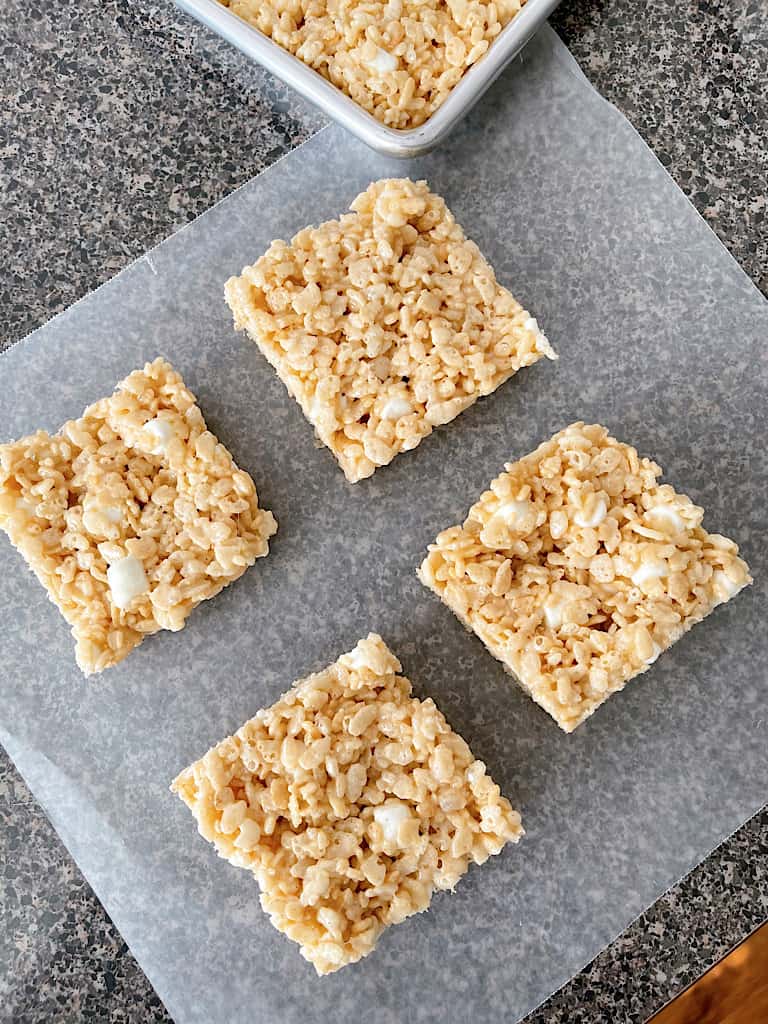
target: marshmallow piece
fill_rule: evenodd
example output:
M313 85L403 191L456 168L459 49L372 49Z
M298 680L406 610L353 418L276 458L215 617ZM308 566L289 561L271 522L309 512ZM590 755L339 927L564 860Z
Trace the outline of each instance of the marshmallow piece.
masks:
M668 567L666 561L662 559L654 559L641 563L637 570L632 574L631 579L636 586L640 586L650 580L663 577L668 574Z
M574 516L574 522L579 526L585 528L595 528L600 525L605 518L607 513L607 504L605 498L601 495L595 502L591 515L587 516L584 510L580 509Z
M741 588L741 586L733 581L723 569L716 569L713 574L713 584L716 595L720 603L726 602L738 593Z
M97 506L89 503L85 508L83 516L83 525L88 532L95 536L105 536L105 524L116 525L124 519L120 507L106 506Z
M651 527L662 532L669 532L675 534L682 532L685 528L685 522L676 510L670 506L666 505L659 505L645 511L645 518Z
M133 556L128 556L108 567L107 572L107 581L111 591L112 600L116 607L126 609L134 598L146 592L149 588L149 583L143 565L140 560Z
M557 355L552 348L547 337L541 329L536 318L532 317L528 317L523 323L523 329L534 332L536 336L536 340L535 347L537 351L548 356L553 359L558 359Z
M521 529L533 519L534 508L533 504L527 500L512 500L500 506L494 515L499 517L510 527L514 529Z
M347 665L350 668L359 670L365 668L367 663L364 653L359 647L355 647L353 650L344 655L344 661Z
M362 639L355 648L340 659L340 663L351 669L360 671L367 669L378 675L384 675L393 671L399 671L400 667L398 662L384 646L384 650L368 639Z
M173 427L166 419L157 417L144 424L144 429L154 438L155 442L152 452L154 454L161 454L167 447L170 441L174 438L175 434Z
M558 630L563 622L563 603L553 600L544 603L544 616L547 627L552 630Z
M398 841L399 830L402 824L411 818L411 813L408 805L395 798L390 798L380 805L374 808L374 819L379 824L383 831L385 843L396 845Z
M412 414L413 410L412 406L406 399L399 396L396 396L389 399L385 404L381 413L381 418L389 420L398 420L401 418Z
M650 665L654 663L662 653L662 649L654 640L653 645L653 651L651 655L646 660L646 664Z
M398 66L398 61L395 56L382 48L378 48L376 55L369 65L371 69L376 71L381 74L385 74L395 71Z

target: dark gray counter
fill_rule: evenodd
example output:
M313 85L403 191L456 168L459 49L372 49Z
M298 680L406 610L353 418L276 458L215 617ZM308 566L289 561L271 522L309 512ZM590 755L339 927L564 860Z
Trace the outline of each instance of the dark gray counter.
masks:
M0 12L0 51L3 65L0 140L4 210L0 225L0 347L12 342L108 278L155 243L308 136L323 120L266 74L160 2L144 0L6 0ZM672 6L663 0L566 1L554 22L595 85L624 111L752 278L768 291L768 241L765 186L768 175L768 2L737 5L723 1ZM167 1021L162 1007L92 893L8 761L0 760L0 914L0 1020L16 1021ZM641 1021L768 915L768 814L765 810L670 892L532 1018L534 1022Z

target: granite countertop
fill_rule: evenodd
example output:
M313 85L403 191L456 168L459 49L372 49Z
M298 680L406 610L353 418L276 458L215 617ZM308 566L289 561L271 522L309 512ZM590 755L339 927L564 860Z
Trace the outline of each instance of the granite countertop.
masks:
M0 51L4 67L0 148L3 215L0 219L0 350L102 283L139 255L310 135L324 119L270 76L159 0L6 0L0 11ZM755 283L768 293L768 241L765 184L768 179L768 0L704 0L670 6L667 0L564 0L553 22L596 87L624 112ZM168 1021L167 1014L110 921L6 756L0 754L0 1022ZM584 970L529 1018L530 1024L643 1021L768 916L768 809L763 810L659 901Z

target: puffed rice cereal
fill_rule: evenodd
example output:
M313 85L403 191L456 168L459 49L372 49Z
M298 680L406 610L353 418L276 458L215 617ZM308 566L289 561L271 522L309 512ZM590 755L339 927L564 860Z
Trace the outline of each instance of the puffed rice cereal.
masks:
M168 363L159 358L122 380L114 394L91 405L78 420L68 422L53 436L41 430L16 442L0 445L0 524L73 629L78 664L87 675L117 664L148 635L161 629L180 630L194 606L216 594L268 551L268 539L277 531L273 514L260 508L252 478L237 467L228 451L207 428L194 396Z
M419 126L440 106L464 73L486 53L493 40L521 9L526 0L369 0L354 2L340 0L220 0L235 13L326 78L386 126L402 129Z
M470 510L464 524L441 532L418 571L421 581L442 599L564 731L571 732L613 693L644 671L688 629L751 582L747 565L739 558L736 543L702 528L703 510L668 485L658 483L661 467L610 436L604 426L575 423L517 462L509 464Z
M275 927L300 945L302 954L322 976L369 955L384 929L428 908L434 890L452 889L472 862L480 864L523 835L520 819L461 737L454 733L431 699L416 700L396 658L378 635L371 634L328 668L297 683L269 709L263 710L180 774L171 787L193 811L200 833L233 865L249 869L260 884L262 905Z
M430 192L425 181L392 179L375 182L351 204L352 213L297 234L290 244L277 240L257 262L227 282L225 292L237 328L246 328L352 483L369 476L400 453L412 449L439 424L448 423L480 397L491 393L523 366L531 365L543 357L557 358L535 319L499 283L475 243L468 240L441 198Z

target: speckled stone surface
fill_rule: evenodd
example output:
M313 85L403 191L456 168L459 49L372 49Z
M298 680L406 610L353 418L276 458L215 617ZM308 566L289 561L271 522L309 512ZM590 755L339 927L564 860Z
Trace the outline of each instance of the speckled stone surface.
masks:
M2 11L2 53L19 71L3 83L13 102L3 122L3 170L14 198L2 221L4 337L11 341L99 283L190 216L198 213L311 130L318 119L224 47L201 39L203 34L157 4L62 4L53 18L46 5L14 3ZM565 5L556 22L595 83L629 115L755 280L764 284L764 147L758 132L765 127L766 5L749 5L729 34L730 4L702 4L681 23L666 23L660 4ZM4 763L0 799L3 881L0 1013L15 1021L165 1020L154 995L13 770ZM766 916L766 818L763 812L669 894L532 1018L538 1021L641 1020ZM732 79L716 82L713 63L734 68ZM247 125L239 115L244 107L252 113Z

